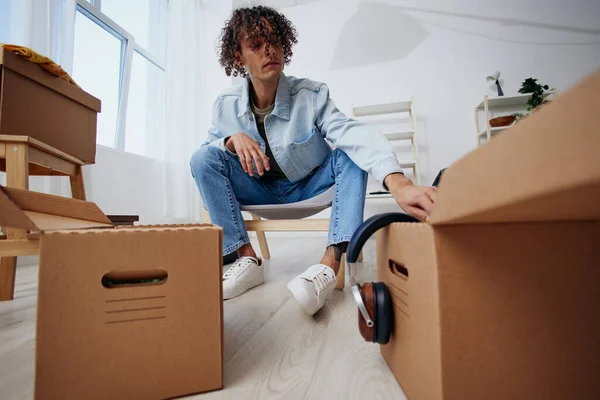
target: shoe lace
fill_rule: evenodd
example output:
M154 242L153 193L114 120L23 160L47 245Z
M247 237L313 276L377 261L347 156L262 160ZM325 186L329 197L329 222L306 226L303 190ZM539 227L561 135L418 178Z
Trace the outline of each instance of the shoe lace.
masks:
M241 273L255 262L252 258L248 257L242 257L237 260L234 263L223 275L223 280L235 277Z
M317 295L318 295L324 290L335 282L335 276L330 270L323 267L311 276L309 278L313 283L315 287Z

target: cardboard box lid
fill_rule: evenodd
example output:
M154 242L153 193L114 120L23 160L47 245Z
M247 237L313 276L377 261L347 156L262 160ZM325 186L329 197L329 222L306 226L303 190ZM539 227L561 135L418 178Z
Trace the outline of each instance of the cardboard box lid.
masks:
M97 112L101 112L101 101L95 97L60 78L43 69L34 63L26 60L22 57L4 48L0 48L0 65L32 80L50 89L84 105L89 108Z
M0 226L26 229L32 231L45 231L69 229L79 229L109 227L114 227L111 221L99 208L95 203L57 196L0 186Z
M515 126L461 159L448 168L442 178L431 221L433 225L504 222L600 220L600 95L600 69L574 88L525 118Z

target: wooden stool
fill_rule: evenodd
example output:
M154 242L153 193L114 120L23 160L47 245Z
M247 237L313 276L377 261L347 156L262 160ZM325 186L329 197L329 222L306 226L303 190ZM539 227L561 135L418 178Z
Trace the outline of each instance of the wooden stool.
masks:
M73 198L85 200L85 192L81 168L86 163L33 138L26 136L0 135L0 171L6 171L6 186L25 190L29 188L29 176L39 175L52 176L69 176ZM0 271L0 301L13 300L17 257L13 256L1 258ZM15 239L26 239L28 232L21 229L3 228L4 235L0 238Z

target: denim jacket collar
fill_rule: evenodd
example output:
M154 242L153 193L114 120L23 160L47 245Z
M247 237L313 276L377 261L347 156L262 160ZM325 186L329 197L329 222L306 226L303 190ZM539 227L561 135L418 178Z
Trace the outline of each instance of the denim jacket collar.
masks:
M290 120L289 110L290 112L291 93L290 86L283 71L279 78L275 101L275 107L271 114L276 115L281 118L286 120ZM248 76L243 80L241 88L242 92L241 97L241 106L237 117L241 117L245 114L251 112L249 91L250 87L250 77Z

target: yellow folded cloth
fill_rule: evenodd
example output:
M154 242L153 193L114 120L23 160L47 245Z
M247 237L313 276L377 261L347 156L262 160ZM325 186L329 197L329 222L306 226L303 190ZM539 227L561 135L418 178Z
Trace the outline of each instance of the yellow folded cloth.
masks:
M22 46L6 44L0 43L0 47L19 55L26 59L28 61L38 64L42 68L60 78L81 89L79 86L62 67L49 58L40 54L29 48Z

